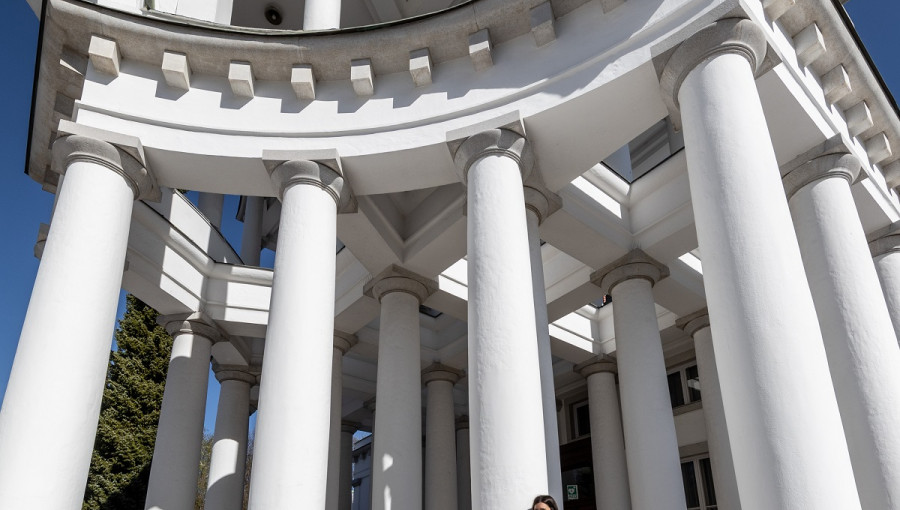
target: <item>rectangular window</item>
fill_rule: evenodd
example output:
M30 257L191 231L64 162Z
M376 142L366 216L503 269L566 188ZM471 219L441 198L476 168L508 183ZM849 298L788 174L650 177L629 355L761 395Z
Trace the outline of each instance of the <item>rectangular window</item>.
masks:
M691 364L680 367L671 371L667 375L667 379L671 405L674 408L701 400L701 389L698 369L696 364Z
M681 467L687 510L717 510L717 504L710 461L709 457L700 457L691 459L682 459Z
M591 435L590 434L590 418L588 402L586 400L571 405L572 439L577 439Z

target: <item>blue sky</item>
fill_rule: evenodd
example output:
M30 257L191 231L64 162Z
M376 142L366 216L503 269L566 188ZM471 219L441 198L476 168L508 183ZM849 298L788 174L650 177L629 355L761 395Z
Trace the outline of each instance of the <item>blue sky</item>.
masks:
M5 48L3 77L0 81L1 114L0 119L0 214L3 218L2 233L4 248L0 253L0 280L2 287L0 294L0 400L4 393L38 263L32 251L40 223L48 222L53 197L23 173L38 26L38 20L24 0L13 0L6 3L7 7L0 21L0 47ZM900 42L895 25L900 16L900 3L896 0L851 0L846 5L856 27L888 85L896 97L900 97ZM213 429L218 383L211 378L206 425L208 431ZM231 200L226 205L226 223L223 228L229 238L238 239L238 226L233 222L234 204Z

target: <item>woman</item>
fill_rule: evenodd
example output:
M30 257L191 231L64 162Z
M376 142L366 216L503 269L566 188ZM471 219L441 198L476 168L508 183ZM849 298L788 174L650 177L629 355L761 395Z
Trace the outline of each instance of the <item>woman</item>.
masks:
M558 510L558 507L555 501L551 496L547 495L539 495L534 499L533 504L531 510Z

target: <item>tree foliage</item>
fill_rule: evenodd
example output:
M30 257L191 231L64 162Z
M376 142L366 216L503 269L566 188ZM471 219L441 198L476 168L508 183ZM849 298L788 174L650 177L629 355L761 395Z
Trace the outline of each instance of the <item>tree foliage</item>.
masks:
M172 343L172 338L157 322L157 312L133 296L127 295L126 311L115 333L116 349L111 352L99 422L85 495L83 510L139 510L143 509Z

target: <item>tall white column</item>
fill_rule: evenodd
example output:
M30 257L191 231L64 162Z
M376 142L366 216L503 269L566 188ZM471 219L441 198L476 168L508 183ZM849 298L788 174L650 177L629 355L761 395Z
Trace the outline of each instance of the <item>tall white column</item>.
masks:
M258 266L260 263L260 258L264 201L264 197L247 196L245 200L245 205L240 256L245 265Z
M684 510L686 506L673 416L669 397L665 363L652 288L655 283L668 275L668 269L639 250L634 250L622 258L592 274L592 281L612 297L617 360L619 371L622 415L631 501L634 510Z
M221 228L221 224L224 202L224 195L216 193L199 192L198 208L203 215L208 219L211 224L217 228Z
M329 440L326 510L335 510L339 509L340 496L345 492L349 494L351 485L341 485L341 469L345 459L341 456L342 448L342 402L343 372L342 367L343 357L350 348L357 343L357 338L353 335L338 331L334 331L334 344L332 359L330 431Z
M338 510L350 510L352 503L352 458L353 436L358 429L358 424L347 422L342 422L340 433L340 464L339 481Z
M896 337L900 340L900 223L894 223L874 238L869 244L870 250L889 311Z
M304 9L303 30L319 30L336 29L340 28L341 6L341 0L306 0Z
M535 310L536 331L544 423L544 430L548 478L548 491L562 510L564 502L561 472L559 437L551 346L548 324L547 300L541 252L541 243L539 227L543 220L561 207L561 199L538 183L526 183L524 190L529 249ZM531 176L536 180L538 176Z
M616 375L617 368L614 360L606 357L597 357L575 366L576 371L586 378L588 391L595 499L597 508L604 510L632 510L631 502L618 391L616 387Z
M263 153L280 195L282 206L270 309L265 345L263 369L260 380L259 403L249 507L254 510L291 508L301 502L312 508L325 508L330 423L334 312L336 215L342 198L349 195L341 175L322 163L300 160L281 161L278 153Z
M518 508L524 498L547 493L548 485L542 399L534 314L533 288L522 183L534 163L525 137L507 129L491 129L467 138L455 153L455 163L467 188L468 304L468 363L471 457L472 507L476 510Z
M206 495L204 502L204 508L223 510L241 510L243 501L250 407L250 392L252 385L256 383L257 377L249 372L246 367L214 366L214 371L217 379L220 383L220 391L211 453Z
M471 510L471 482L470 457L469 424L468 417L464 415L456 420L456 453L457 475L457 500L459 510Z
M818 316L862 507L867 510L900 509L900 371L900 350L862 227L849 186L859 174L860 163L838 136L787 164L784 182L803 261Z
M372 510L412 510L422 507L422 428L420 338L419 305L438 288L435 283L397 266L391 266L374 278L366 287L365 291L381 303L376 389L377 409L374 420L374 434L372 473Z
M0 414L0 508L40 508L70 510L81 509L99 413L125 259L133 203L136 198L147 198L156 188L146 169L126 152L106 142L80 136L69 136L54 142L54 171L66 174L65 185L58 194L55 211L29 303Z
M740 510L741 506L738 491L737 484L720 389L708 312L706 308L677 320L675 324L693 338L700 383L701 396L715 490L718 507L722 510Z
M424 506L425 510L458 510L455 422L453 387L463 374L459 371L447 366L436 363L423 370L422 380L427 389L425 448L425 493Z
M767 49L763 31L749 20L725 19L710 25L685 42L672 54L661 78L663 94L673 110L681 108L692 201L700 251L703 256L703 273L718 374L742 507L754 509L861 508L815 311L754 78Z
M198 468L200 460L212 343L221 339L221 333L197 315L185 320L170 322L165 326L173 337L173 342L148 484L145 510L189 510L194 508L198 482Z

